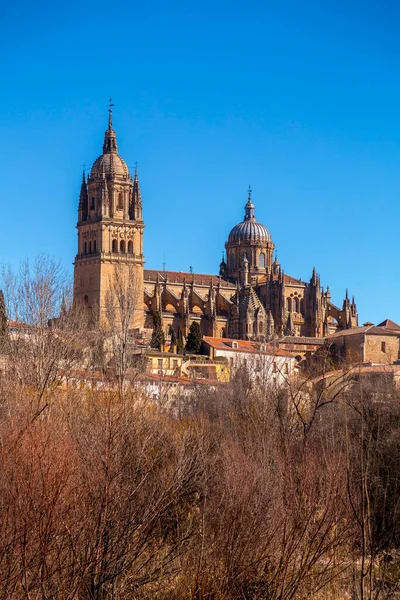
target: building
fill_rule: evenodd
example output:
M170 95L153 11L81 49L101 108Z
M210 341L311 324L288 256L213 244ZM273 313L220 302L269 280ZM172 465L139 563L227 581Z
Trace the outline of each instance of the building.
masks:
M350 364L361 363L365 363L389 365L395 363L399 358L399 351L400 329L396 324L391 321L387 320L377 326L370 324L348 330L337 332L327 339L330 344L334 355L338 358Z
M74 264L74 298L102 316L105 312L107 299L114 289L116 273L132 281L137 305L132 327L138 330L151 329L153 325L153 314L159 312L166 336L173 328L178 336L179 329L186 338L192 321L198 321L204 336L263 341L284 335L321 338L337 331L353 328L358 324L356 305L353 299L351 303L347 293L341 309L332 303L329 288L325 290L321 287L320 278L314 268L309 281L305 282L285 274L274 253L275 245L267 228L257 221L250 188L244 210L244 220L232 228L225 245L226 254L219 266L219 274L203 274L150 270L144 268L143 238L145 225L142 215L142 203L137 168L132 178L126 163L118 153L117 139L112 120L112 106L110 104L108 126L105 133L102 153L94 162L88 177L83 174L78 211L78 248Z
M264 386L273 385L282 385L288 382L288 380L294 373L296 362L296 358L290 353L269 344L254 341L220 338L216 338L204 336L203 343L211 359L224 359L229 366L231 377L240 369L245 368L250 378L256 383Z

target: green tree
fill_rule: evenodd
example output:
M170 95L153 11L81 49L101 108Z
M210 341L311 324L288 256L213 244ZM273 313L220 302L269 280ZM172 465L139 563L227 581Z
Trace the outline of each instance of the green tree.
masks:
M199 354L202 342L202 336L199 324L196 320L191 325L189 331L186 348L188 352Z
M163 350L165 340L163 331L162 326L161 315L158 311L153 314L153 331L150 346L159 350Z
M182 354L184 347L184 341L182 332L180 328L178 330L178 337L176 347L176 353L178 354Z
M169 352L173 353L174 352L176 351L177 341L176 335L173 327L171 325L170 330L171 338L170 343L170 347Z

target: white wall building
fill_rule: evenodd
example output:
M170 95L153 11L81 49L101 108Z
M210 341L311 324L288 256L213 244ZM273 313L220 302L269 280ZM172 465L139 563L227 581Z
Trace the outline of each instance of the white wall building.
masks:
M259 385L266 386L283 386L294 372L296 361L295 357L290 353L284 350L277 348L270 344L250 341L204 336L203 341L205 347L208 352L211 359L225 358L228 362L231 372L232 377L239 368L246 368L251 379Z

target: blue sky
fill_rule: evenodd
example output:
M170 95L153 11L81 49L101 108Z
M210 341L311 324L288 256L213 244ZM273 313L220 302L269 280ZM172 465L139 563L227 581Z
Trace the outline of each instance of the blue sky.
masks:
M76 248L76 217L82 165L90 166L101 151L110 94L115 102L114 121L120 153L131 168L137 160L144 205L146 267L161 268L164 258L168 269L216 273L230 228L243 219L248 184L252 186L257 219L269 228L285 272L306 280L315 265L324 285L330 284L333 302L341 304L346 288L356 297L361 321L370 320L376 323L388 317L400 323L400 285L398 259L400 176L400 147L399 6L394 2L284 2L159 2L72 2L66 3L25 2L1 6L1 80L0 109L1 161L0 198L2 215L0 260L16 266L21 259L43 252L56 256L71 271Z

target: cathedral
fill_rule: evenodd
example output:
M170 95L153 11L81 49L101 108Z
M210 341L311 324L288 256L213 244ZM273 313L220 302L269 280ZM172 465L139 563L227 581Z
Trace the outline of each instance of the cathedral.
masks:
M357 327L358 319L354 298L350 301L347 292L341 309L332 303L329 287L325 290L320 286L320 278L314 268L309 281L304 282L285 274L274 253L274 244L268 228L257 221L250 187L244 210L244 219L230 230L225 246L226 254L220 263L218 275L202 274L146 269L143 250L144 223L142 212L142 203L137 168L132 178L127 165L119 154L110 105L108 124L105 134L102 153L94 162L88 177L83 174L78 209L78 249L74 264L74 302L81 302L101 315L105 308L107 295L112 290L116 271L134 279L137 308L131 327L139 332L153 328L153 315L159 312L165 334L169 335L172 329L186 337L192 322L197 321L203 334L208 336L263 341L286 335L321 338L340 330Z

